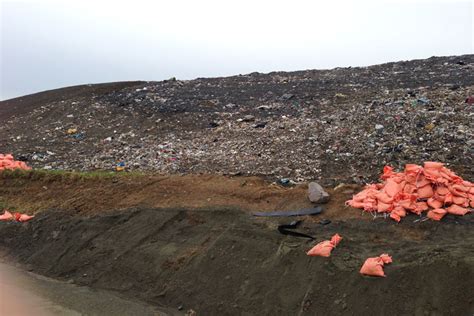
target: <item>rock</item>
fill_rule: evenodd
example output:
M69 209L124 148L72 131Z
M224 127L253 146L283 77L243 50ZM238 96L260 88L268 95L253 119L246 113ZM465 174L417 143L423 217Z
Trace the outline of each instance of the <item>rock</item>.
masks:
M192 309L189 309L185 314L185 316L196 316L197 314L197 312Z
M260 122L256 124L252 127L257 128L265 128L265 127L267 124L267 122Z
M295 97L293 96L295 95L288 93L283 94L280 98L280 100L289 100Z
M272 108L272 106L266 105L260 105L262 106L258 106L257 109L262 110L271 110Z
M310 182L308 186L308 197L311 202L316 203L326 203L329 201L330 197L329 195L318 183L314 182Z
M249 122L254 121L255 117L252 115L245 115L242 120L244 122Z
M384 127L384 126L380 124L376 124L375 126L375 130L378 132L379 132L383 131Z

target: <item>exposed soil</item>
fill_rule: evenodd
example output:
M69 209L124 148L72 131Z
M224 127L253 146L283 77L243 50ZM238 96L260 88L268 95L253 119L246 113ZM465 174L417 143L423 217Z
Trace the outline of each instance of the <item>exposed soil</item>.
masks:
M27 210L34 213L46 209L62 209L73 210L80 215L90 215L134 207L159 208L179 207L192 209L214 207L228 207L249 211L264 211L287 210L313 207L307 197L307 184L303 184L292 187L284 187L257 177L229 177L214 175L188 175L180 176L140 175L105 177L99 177L79 180L72 177L57 175L53 175L36 178L37 174L33 172L20 177L5 175L0 175L0 206L7 207L13 209ZM337 190L327 189L332 196L331 200L326 206L325 216L331 219L336 218L359 217L361 212L347 212L348 208L343 204L361 187L357 185L345 185Z
M474 257L473 236L474 218L470 215L455 217L449 215L440 222L419 221L419 217L410 215L400 224L381 218L373 220L370 215L362 216L359 210L344 207L343 202L355 189L346 187L331 192L333 198L322 215L301 217L304 221L299 231L312 235L319 241L338 233L344 238L330 258L308 257L305 253L315 243L306 239L278 234L277 225L289 222L295 218L257 218L250 215L251 210L293 209L307 206L304 186L283 188L256 178L209 176L176 176L164 177L153 175L75 180L56 178L23 179L3 177L0 188L3 202L24 209L28 206L41 208L33 221L24 224L0 222L0 245L10 258L24 264L34 272L76 284L114 291L159 307L173 308L185 312L193 310L199 315L273 314L284 315L358 315L367 313L381 315L471 315L474 311ZM365 258L387 253L393 256L394 263L385 267L386 278L363 277L358 272ZM318 224L323 217L333 220L327 225Z

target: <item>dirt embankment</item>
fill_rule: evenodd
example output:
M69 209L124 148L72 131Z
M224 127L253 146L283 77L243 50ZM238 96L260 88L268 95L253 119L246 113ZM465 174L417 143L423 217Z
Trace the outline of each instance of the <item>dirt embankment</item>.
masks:
M229 178L213 176L195 176L173 177L145 176L136 178L86 179L1 179L1 195L4 203L40 210L33 221L24 224L0 223L0 245L11 257L25 264L35 272L77 284L114 291L155 305L196 311L198 315L274 314L283 315L358 315L365 314L388 315L471 315L474 311L474 239L472 233L474 218L470 215L459 217L447 216L442 222L416 221L418 217L410 215L399 224L380 218L374 221L368 216L361 216L360 211L344 207L342 201L349 195L350 188L334 192L332 201L321 215L300 218L305 220L300 230L320 240L327 239L337 232L344 238L330 258L307 257L305 253L315 243L309 240L278 234L277 224L291 222L288 218L256 218L249 215L251 210L293 209L306 206L305 187L283 188L256 178ZM394 263L385 268L386 278L363 277L358 272L366 257L379 255L386 252L393 256ZM333 221L328 225L318 224L323 217Z
M26 172L17 174L0 176L0 206L35 212L47 209L60 209L73 210L82 215L90 215L134 207L151 208L163 208L176 207L192 209L214 207L236 208L248 211L263 211L286 210L313 207L307 197L307 184L298 185L293 187L284 187L257 177L229 177L214 175L172 175L168 176L156 175L104 175L100 174L95 177L84 177L73 173L55 174L39 172ZM359 216L361 212L345 212L344 202L352 196L360 187L356 185L348 185L335 192L332 188L327 190L333 195L325 213L328 218L355 217Z

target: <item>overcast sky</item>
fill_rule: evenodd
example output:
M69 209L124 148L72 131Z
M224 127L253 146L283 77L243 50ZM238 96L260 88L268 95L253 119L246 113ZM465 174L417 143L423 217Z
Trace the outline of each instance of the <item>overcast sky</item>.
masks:
M386 62L435 56L469 54L473 53L473 1L375 0L340 1L256 0L215 1L207 0L181 1L177 0L133 1L41 0L17 1L1 0L1 67L0 100L50 89L79 84L131 80L161 80L169 78L188 79L199 77L235 75L240 73L329 68L341 66L362 66Z

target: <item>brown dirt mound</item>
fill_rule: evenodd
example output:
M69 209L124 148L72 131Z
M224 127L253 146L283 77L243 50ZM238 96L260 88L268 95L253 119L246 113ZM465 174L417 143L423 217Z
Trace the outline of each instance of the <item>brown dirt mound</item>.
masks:
M344 238L329 258L309 257L304 253L315 244L305 239L279 234L276 225L289 222L295 218L256 218L249 215L250 210L294 209L308 206L305 185L283 188L256 178L209 176L123 176L74 179L66 176L42 177L30 172L30 178L5 176L0 179L0 194L3 203L21 209L29 207L37 213L35 219L27 223L0 223L0 246L8 255L38 273L92 288L111 290L162 307L193 309L200 315L272 314L285 315L356 315L365 314L388 315L471 315L474 311L474 277L473 216L456 217L449 215L441 222L419 221L411 214L399 225L388 219L371 220L369 216L362 217L360 211L344 207L343 201L352 195L355 187L347 186L332 193L332 199L322 215L303 217L304 222L299 231L312 235L319 241L338 233ZM387 278L362 277L358 272L365 259L382 253L392 254L394 262L385 268ZM327 217L333 221L324 227L317 222Z
M307 197L307 183L293 187L283 187L256 177L230 177L214 175L172 175L168 176L152 175L99 176L92 178L76 178L68 173L59 175L28 172L17 176L6 174L0 177L0 206L16 208L23 211L36 212L47 209L62 209L73 210L82 215L90 215L134 207L157 208L180 207L186 208L221 207L231 207L249 211L263 211L288 210L312 207ZM327 189L333 195L326 207L325 216L331 219L360 217L360 211L349 212L344 204L360 186L348 185L336 191Z

